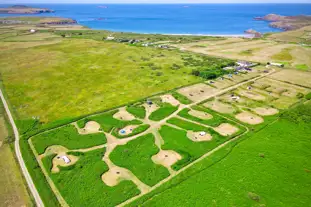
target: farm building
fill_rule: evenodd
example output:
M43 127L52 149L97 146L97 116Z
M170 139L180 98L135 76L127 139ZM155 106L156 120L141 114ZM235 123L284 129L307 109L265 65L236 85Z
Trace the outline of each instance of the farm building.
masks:
M285 64L280 63L276 63L270 62L272 63L268 62L267 65L277 66L278 67L282 67L283 69L284 65Z
M109 36L105 39L108 40L114 40L116 38L112 36Z
M37 31L34 29L30 29L31 34L32 33L35 33Z

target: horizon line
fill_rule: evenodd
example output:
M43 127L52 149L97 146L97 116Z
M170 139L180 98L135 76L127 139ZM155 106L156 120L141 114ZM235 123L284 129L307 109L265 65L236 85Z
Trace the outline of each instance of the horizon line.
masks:
M230 2L216 3L210 2L212 3L200 3L196 2L184 3L179 2L173 3L174 2L168 3L154 3L142 2L124 3L120 2L110 3L102 3L88 2L82 3L84 2L76 3L65 2L51 3L46 3L35 2L31 3L0 3L0 5L18 5L37 4L89 4L108 5L113 5L120 4L127 5L134 4L159 5L193 5L212 4L311 4L311 2L289 2L285 3L277 2L263 2L265 3L259 2L240 2L234 3Z

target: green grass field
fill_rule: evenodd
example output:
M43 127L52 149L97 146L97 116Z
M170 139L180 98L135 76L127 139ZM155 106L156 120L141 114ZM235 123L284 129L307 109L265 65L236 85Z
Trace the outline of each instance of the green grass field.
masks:
M170 104L164 103L163 103L160 108L150 114L149 119L155 121L159 121L167 117L173 113L179 108L177 107L175 107Z
M102 133L84 135L80 135L74 125L68 125L63 127L43 133L40 134L33 137L32 140L34 146L38 154L40 154L44 153L45 149L50 146L55 145L60 145L65 147L69 149L73 149L88 148L94 146L101 145L106 143L106 138L104 134Z
M142 119L144 119L146 115L146 111L144 107L142 106L130 106L126 108L127 111L136 117Z
M54 174L50 174L51 177L67 202L71 206L114 206L119 203L126 200L131 197L136 195L140 192L133 183L129 181L121 181L119 185L112 187L106 186L100 178L102 174L108 171L108 167L102 159L105 149L101 149L95 151L89 152L79 157L78 162L73 167L61 168L61 172ZM45 157L43 162L45 166L50 166L51 156L49 157Z
M170 175L168 171L165 167L156 164L152 162L151 157L160 151L154 143L154 137L151 133L146 135L138 138L134 140L123 146L119 146L111 153L110 158L112 162L121 167L127 168L127 169L131 170L133 174L137 176L141 181L150 186L152 186L156 184L160 181Z
M120 138L124 138L136 135L141 133L145 131L150 128L150 125L146 124L142 124L144 125L141 125L134 129L133 130L130 134L126 135L120 135L119 132L121 129L119 128L115 128L112 133L115 137Z
M209 129L196 125L198 130L204 130L212 134L213 138L210 142L194 142L190 140L187 136L187 132L183 130L179 130L168 126L162 126L159 132L164 140L164 144L161 149L169 150L173 150L177 152L182 155L182 159L172 166L173 169L178 170L188 164L192 162L218 145L227 140L227 139L218 135ZM188 124L189 128L190 126L189 122Z
M259 131L246 136L240 144L234 143L231 144L204 160L183 172L178 176L149 194L148 194L127 206L193 206L194 202L198 206L286 206L293 207L308 206L311 201L311 191L310 193L311 179L310 169L311 163L310 141L311 135L311 106L309 102L308 106L301 106L283 114L281 119L271 124Z
M1 51L0 62L3 84L12 105L20 120L29 119L34 116L39 116L40 120L45 123L61 119L75 117L118 106L164 91L199 81L200 78L191 75L192 66L184 66L181 52L149 48L135 47L123 44L82 39L62 40L61 43L28 48ZM177 70L171 68L174 63L182 66ZM14 59L16 61L8 61Z

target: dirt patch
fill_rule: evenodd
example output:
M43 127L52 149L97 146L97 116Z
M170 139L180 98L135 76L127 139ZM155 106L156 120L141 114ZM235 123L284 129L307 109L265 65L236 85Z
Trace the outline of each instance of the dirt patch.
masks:
M247 123L252 125L256 125L261 123L265 120L259 116L253 114L249 112L243 112L238 114L234 117L237 119L241 121L242 122Z
M297 93L293 91L286 91L281 94L283 96L292 97L290 98L296 97Z
M108 186L112 187L117 185L122 180L125 175L123 174L125 174L123 169L117 167L113 167L107 172L103 174L101 178L102 178L103 182Z
M170 105L176 106L180 105L180 102L173 97L172 95L168 94L167 95L163 95L160 97L162 101L162 102L172 104Z
M125 136L128 135L132 133L134 129L138 127L137 125L129 125L123 128L124 129L119 130L119 135Z
M212 119L214 117L210 114L202 111L193 110L191 110L187 113L193 116L197 117L204 120Z
M278 109L267 107L258 107L252 110L254 111L254 112L259 115L266 116L274 115L278 113L279 113Z
M253 91L248 91L242 90L238 92L241 96L244 96L250 99L258 101L262 101L266 99L266 97L260 94L252 92Z
M100 124L96 123L98 122L92 121L90 121L85 124L84 128L80 129L75 122L75 124L74 124L77 129L79 134L88 134L99 133L101 132L100 128L101 128Z
M160 107L155 104L154 103L150 105L146 103L142 105L145 107L146 113L146 117L149 117L150 114L160 108Z
M188 131L187 133L187 137L191 140L195 142L210 141L212 140L212 136L208 133L201 131L203 132L198 132Z
M163 165L164 167L169 168L178 161L182 159L181 154L180 156L177 152L170 150L162 150L157 154L152 156L152 158L151 158L154 163L157 164Z
M219 89L217 89L202 83L200 83L191 86L179 89L178 92L179 93L185 96L189 99L195 102L200 101L202 101L219 91Z
M53 154L57 154L65 152L66 152L70 151L66 148L60 145L54 145L52 146L48 146L50 147L46 148L45 152L43 154L39 155L39 158Z
M123 107L124 108L120 108L119 111L120 112L115 113L113 116L113 118L121 120L130 121L135 119L135 116L126 111L127 110Z
M214 128L214 130L223 136L229 136L235 133L239 130L238 128L232 125L227 123L224 123L218 126L219 127Z
M216 101L212 101L214 102L208 102L204 104L204 106L209 108L215 111L220 113L231 114L235 112L235 111L234 107L228 104L226 104L222 102Z
M65 167L70 166L74 164L78 161L79 158L73 155L68 155L64 152L60 152L62 153L56 154L58 155L54 157L52 161L53 165L52 169L51 170L52 173L58 173L60 170L58 166L60 166ZM47 170L49 170L48 168Z

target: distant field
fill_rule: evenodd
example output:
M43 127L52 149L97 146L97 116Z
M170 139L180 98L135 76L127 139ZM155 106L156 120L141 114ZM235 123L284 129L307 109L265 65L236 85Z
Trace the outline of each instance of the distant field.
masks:
M50 45L12 51L7 49L0 57L0 63L4 86L11 102L21 119L26 119L38 115L42 121L47 122L68 117L78 116L113 107L133 101L160 92L201 80L199 78L192 76L190 67L184 67L180 52L170 51L148 48L138 48L121 44L101 42L89 40L73 40L64 41L60 44ZM179 70L171 69L173 62L182 66ZM8 61L13 59L16 61Z
M177 48L194 52L218 56L227 58L247 60L264 63L274 61L284 63L288 66L302 70L311 70L311 48L301 44L309 44L310 39L308 36L308 26L303 30L272 34L266 38L255 40L236 38L228 38L227 40L215 41L206 41L184 44L176 45ZM306 38L309 40L306 42Z

